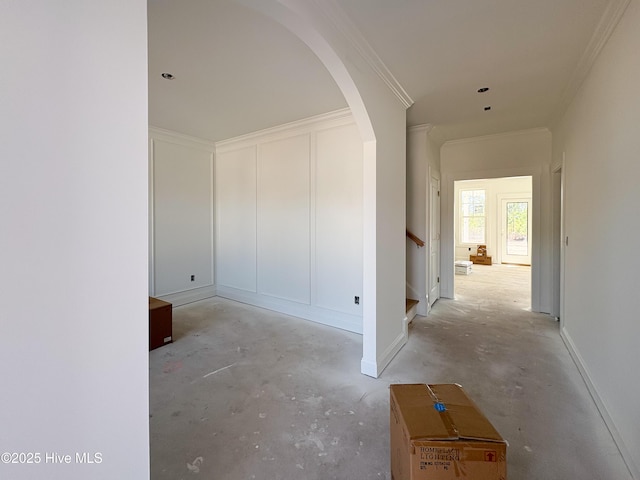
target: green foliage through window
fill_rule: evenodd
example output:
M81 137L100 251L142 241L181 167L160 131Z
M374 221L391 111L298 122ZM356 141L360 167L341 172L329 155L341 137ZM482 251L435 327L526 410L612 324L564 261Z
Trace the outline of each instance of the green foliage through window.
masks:
M528 255L528 202L507 202L507 254L524 256Z

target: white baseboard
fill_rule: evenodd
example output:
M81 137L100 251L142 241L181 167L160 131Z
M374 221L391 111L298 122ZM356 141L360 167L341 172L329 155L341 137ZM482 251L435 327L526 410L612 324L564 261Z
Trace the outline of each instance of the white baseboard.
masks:
M606 425L626 465L634 480L640 480L640 469L632 457L630 452L618 431L613 420L606 407L589 373L589 371L584 361L576 347L571 337L565 328L562 328L560 332L562 338L584 381L592 398Z
M198 301L216 296L216 285L211 285L209 286L201 287L190 290L155 297L171 303L175 307Z
M352 332L362 334L362 317L319 307L311 305L298 303L293 301L271 297L265 295L224 286L217 286L217 296L286 314L294 316L322 324L338 328Z
M383 371L406 343L408 339L408 324L409 320L406 316L403 320L402 332L394 340L376 360L375 365L374 363L363 358L361 361L361 373L374 378L378 378Z

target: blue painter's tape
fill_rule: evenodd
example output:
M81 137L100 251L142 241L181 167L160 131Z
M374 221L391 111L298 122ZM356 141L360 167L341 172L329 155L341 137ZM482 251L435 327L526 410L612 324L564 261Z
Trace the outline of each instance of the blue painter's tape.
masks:
M436 402L435 404L434 402L434 407L438 412L442 412L446 411L446 407L444 403L440 402Z

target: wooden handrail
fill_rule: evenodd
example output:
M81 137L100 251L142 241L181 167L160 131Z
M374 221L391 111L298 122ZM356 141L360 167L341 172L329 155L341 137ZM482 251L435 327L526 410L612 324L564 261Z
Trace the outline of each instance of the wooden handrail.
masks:
M407 237L413 241L419 247L423 247L425 246L425 242L418 237L407 229L406 232Z

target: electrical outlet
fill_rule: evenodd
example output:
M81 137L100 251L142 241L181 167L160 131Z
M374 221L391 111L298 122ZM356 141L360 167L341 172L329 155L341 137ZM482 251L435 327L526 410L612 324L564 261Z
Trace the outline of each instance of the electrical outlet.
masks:
M354 299L354 303L357 305L361 304L360 303L360 298L359 296L355 296Z
M469 253L471 251L471 247L469 247L468 249Z
M192 282L195 281L195 275L191 275L190 278L190 279Z

